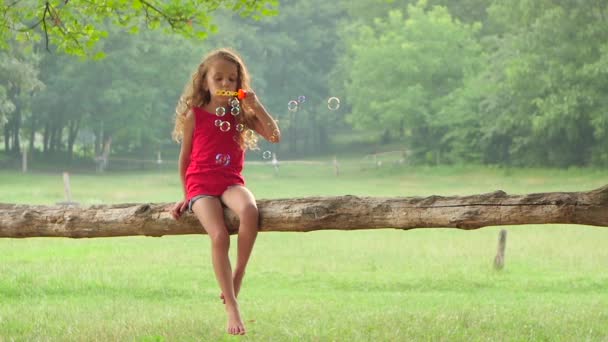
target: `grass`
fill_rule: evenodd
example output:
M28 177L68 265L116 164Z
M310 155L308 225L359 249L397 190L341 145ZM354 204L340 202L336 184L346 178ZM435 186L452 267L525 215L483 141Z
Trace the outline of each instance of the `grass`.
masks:
M187 236L103 238L81 240L52 238L0 239L0 341L56 340L61 341L301 341L431 341L608 341L608 228L569 225L528 225L524 226L491 227L470 231L447 229L324 231L305 233L260 233L239 300L249 334L234 338L224 333L225 317L210 260L209 243L206 236ZM334 177L332 166L283 165L278 178L264 165L248 165L246 175L248 185L259 199L319 195L413 196L473 194L501 190L515 194L550 191L585 191L607 184L608 179L601 170L500 169L476 167L405 167L384 163L381 168L363 168L355 161L341 161L341 177ZM169 202L179 199L180 187L177 172L149 172L145 173L71 174L73 199L83 204L134 202ZM0 170L0 196L2 202L50 204L64 200L61 174L31 173L26 175ZM491 267L500 228L508 230L505 270L496 273ZM232 239L231 260L235 260L236 236Z

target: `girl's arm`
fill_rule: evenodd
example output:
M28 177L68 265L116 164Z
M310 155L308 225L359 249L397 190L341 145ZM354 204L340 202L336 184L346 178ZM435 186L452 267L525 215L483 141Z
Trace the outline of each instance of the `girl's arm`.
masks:
M184 126L182 141L179 158L179 171L183 189L184 198L185 200L187 196L186 181L185 177L186 175L186 171L190 162L190 155L192 144L192 139L195 123L194 113L191 109L187 114L185 119Z
M274 143L280 143L281 134L278 126L276 122L267 111L257 97L252 91L248 91L245 99L244 100L244 106L254 115L254 127L252 127L256 132L262 136L268 141Z

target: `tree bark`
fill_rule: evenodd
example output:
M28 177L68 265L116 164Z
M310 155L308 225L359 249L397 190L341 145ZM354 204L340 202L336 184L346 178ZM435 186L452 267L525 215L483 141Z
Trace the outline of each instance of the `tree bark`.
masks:
M478 195L443 197L439 196L421 197L366 197L346 196L259 200L258 205L260 213L260 231L304 232L329 229L348 230L382 228L410 229L417 228L445 227L464 229L475 229L488 226L557 223L608 226L608 185L601 188L586 192L561 192L520 195L508 195L502 191ZM29 237L62 237L81 238L141 235L156 236L206 233L193 214L185 214L176 222L168 212L173 203L152 204L129 204L99 205L84 207L0 204L0 237L22 238ZM238 219L232 211L225 209L225 215L228 229L232 235L237 232Z

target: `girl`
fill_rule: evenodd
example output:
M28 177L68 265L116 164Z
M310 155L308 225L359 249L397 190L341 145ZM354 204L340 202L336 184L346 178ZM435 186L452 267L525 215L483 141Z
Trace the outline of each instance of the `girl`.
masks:
M237 299L247 264L257 235L258 225L258 211L253 194L246 188L242 172L245 150L256 148L257 139L251 129L272 143L280 142L280 132L275 122L250 88L250 77L242 60L233 50L219 49L205 56L185 88L177 106L173 138L182 144L179 159L179 171L183 187L184 199L176 203L170 213L177 220L185 210L193 211L211 240L213 269L222 292L220 296L226 305L228 319L227 333L244 335L246 331L240 315ZM230 238L224 219L223 204L236 213L239 219L237 263L233 274L228 253ZM246 96L239 104L236 98L225 96L227 91L234 92L239 89L245 90Z

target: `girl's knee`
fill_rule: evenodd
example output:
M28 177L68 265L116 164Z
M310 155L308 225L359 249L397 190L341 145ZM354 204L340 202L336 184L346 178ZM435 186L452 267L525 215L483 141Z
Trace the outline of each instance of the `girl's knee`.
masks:
M230 243L230 237L228 233L225 229L219 228L221 229L214 229L213 231L209 232L208 233L209 236L213 246L216 247L229 247Z
M241 219L252 219L257 220L259 214L257 206L253 203L245 205L238 214Z

